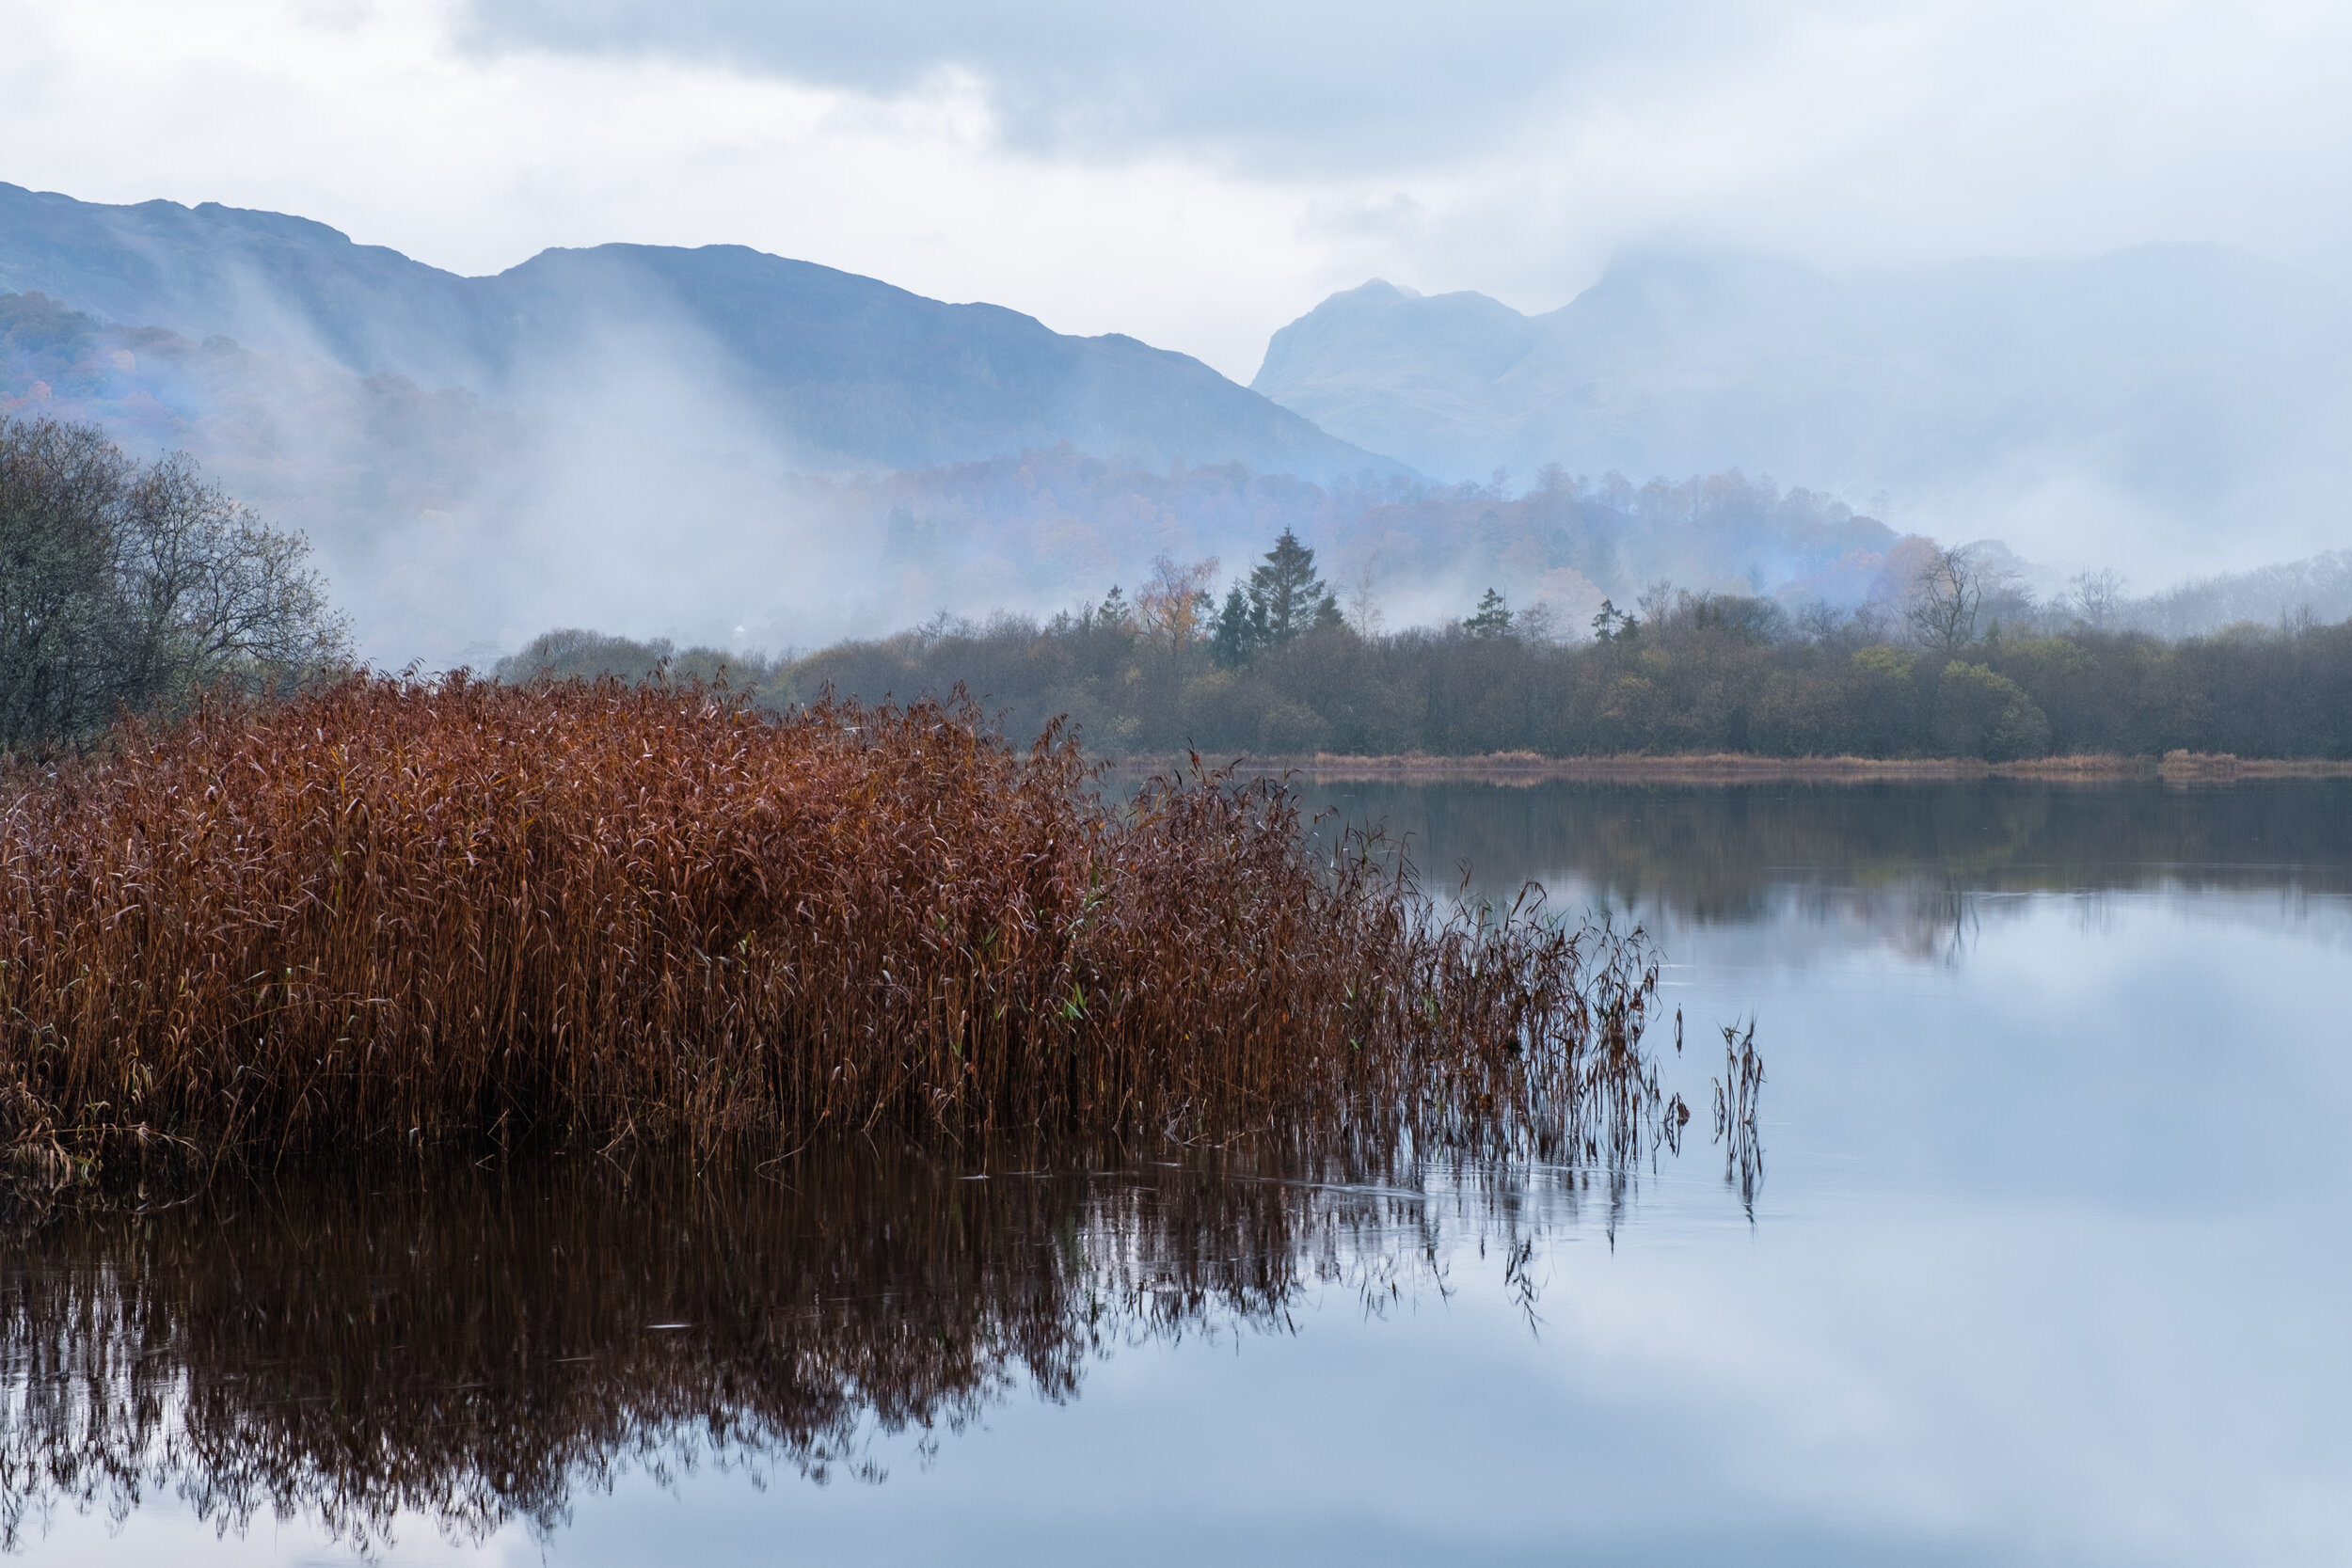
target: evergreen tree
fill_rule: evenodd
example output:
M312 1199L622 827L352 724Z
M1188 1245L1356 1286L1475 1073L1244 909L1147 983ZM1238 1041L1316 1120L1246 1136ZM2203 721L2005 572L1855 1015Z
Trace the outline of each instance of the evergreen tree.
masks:
M1596 641L1604 643L1614 641L1634 641L1638 637L1642 626L1638 617L1617 610L1611 600L1604 598L1600 611L1591 619Z
M1235 668L1248 662L1254 654L1261 640L1253 626L1251 610L1241 587L1237 584L1230 590L1216 625L1213 640L1213 655L1219 666Z
M1311 629L1341 625L1342 618L1336 599L1315 571L1313 551L1301 544L1287 527L1274 546L1251 573L1248 594L1252 618L1259 628L1263 646L1285 642Z
M1482 598L1474 614L1462 623L1464 629L1474 637L1490 640L1508 636L1512 630L1513 617L1504 597L1490 586Z

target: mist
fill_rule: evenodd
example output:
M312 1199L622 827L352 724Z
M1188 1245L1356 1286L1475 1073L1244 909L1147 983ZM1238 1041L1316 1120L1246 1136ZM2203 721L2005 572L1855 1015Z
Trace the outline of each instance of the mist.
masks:
M940 617L1046 616L1144 581L1155 559L1218 562L1217 588L1241 578L1284 528L1318 548L1327 576L1362 625L1391 630L1458 621L1489 587L1573 631L1610 599L1628 607L1655 583L1848 608L1899 596L1902 529L1836 496L1735 472L1643 483L1550 467L1529 481L1440 482L1394 465L1315 480L1248 466L1095 456L1068 442L995 458L907 468L846 467L787 441L728 388L724 356L704 332L660 312L604 316L567 348L501 380L500 404L462 386L428 389L403 376L357 374L319 358L105 325L36 294L0 299L8 411L97 421L138 454L190 450L213 479L278 524L305 531L368 659L381 667L486 667L552 626L589 626L620 635L774 655L891 632ZM2132 622L2178 637L2237 621L2352 612L2327 560L2176 591L2134 555ZM2008 547L2003 567L2043 598L2063 593L2065 572ZM1958 509L1947 539L1991 515L2017 514ZM287 320L279 341L302 341L302 324Z
M894 473L1082 442L1130 467L1181 469L1190 457L1249 463L1320 479L1400 477L1403 466L1343 443L1192 360L1120 337L1073 339L995 306L950 306L851 275L728 246L689 251L624 246L546 254L497 277L461 279L300 219L215 208L104 208L0 187L0 280L9 294L5 409L98 421L140 451L186 449L249 505L310 535L370 658L388 666L485 663L551 625L590 624L635 635L777 648L882 629L938 611L1043 608L1134 560L1109 518L1073 526L1034 496L1024 515L973 513L1010 536L962 541L954 579L935 584L869 501ZM1086 547L1080 535L1100 523L1113 539Z
M2215 246L2151 246L2082 261L1984 262L1833 273L1753 255L1634 253L1563 309L1532 318L1474 292L1428 296L1377 282L1341 293L1272 336L1252 388L1126 336L1070 337L1000 307L936 302L876 279L737 247L553 250L493 277L461 277L296 216L157 202L121 209L0 186L0 411L96 421L141 455L183 449L271 522L306 531L368 658L382 668L487 666L555 626L775 656L933 621L1050 615L1142 582L1156 560L1206 563L1220 593L1287 529L1310 545L1363 627L1453 625L1491 589L1570 629L1660 585L1842 609L1898 597L1905 538L1982 543L2019 588L2056 605L2073 576L2106 568L2130 582L2139 622L2173 636L2328 610L2342 596L2322 557L2341 541L2352 458L2336 436L2352 415L2352 309L2323 279Z
M1717 251L1628 255L1565 308L1532 318L1473 292L1426 296L1377 281L1336 295L1275 335L1252 386L1343 436L1453 480L1560 464L1579 472L1680 476L1736 468L1848 497L1905 530L1957 541L1992 534L2063 573L2116 565L2150 583L2312 554L2343 542L2352 458L2338 434L2352 420L2352 300L2321 277L2237 249L2150 245L2083 260L1993 260L1826 272L1784 259Z
M818 585L859 570L831 535L793 506L777 455L674 356L628 332L599 337L568 363L573 403L564 418L492 407L464 388L423 389L400 377L358 376L318 360L258 354L221 338L199 343L167 332L104 327L34 295L0 299L14 373L8 413L98 422L135 454L187 450L203 465L205 476L278 525L304 531L366 658L381 667L482 665L548 625L585 619L621 630L726 641L745 619L776 621L798 583L811 628L848 629Z

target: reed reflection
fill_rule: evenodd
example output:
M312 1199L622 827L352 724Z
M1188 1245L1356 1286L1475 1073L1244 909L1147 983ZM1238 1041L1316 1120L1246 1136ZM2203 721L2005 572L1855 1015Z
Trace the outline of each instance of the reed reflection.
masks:
M1082 1151L1058 1150L1049 1169L981 1169L863 1147L809 1150L768 1171L575 1159L315 1175L277 1186L219 1186L188 1204L143 1214L62 1214L10 1252L0 1328L0 1525L11 1548L39 1542L42 1515L62 1506L126 1515L149 1498L178 1495L215 1527L238 1531L263 1513L307 1522L355 1546L383 1543L396 1516L419 1514L456 1540L480 1540L512 1521L547 1532L566 1523L573 1496L627 1469L709 1463L806 1477L881 1476L877 1440L953 1433L1016 1390L1073 1399L1089 1363L1121 1347L1203 1334L1287 1332L1303 1291L1352 1289L1373 1307L1447 1286L1442 1258L1454 1241L1476 1241L1533 1312L1534 1238L1597 1205L1613 1229L1634 1175L1627 1164L1595 1170L1261 1148L1101 1168ZM1679 1133L1672 1101L1651 1106L1669 1148Z

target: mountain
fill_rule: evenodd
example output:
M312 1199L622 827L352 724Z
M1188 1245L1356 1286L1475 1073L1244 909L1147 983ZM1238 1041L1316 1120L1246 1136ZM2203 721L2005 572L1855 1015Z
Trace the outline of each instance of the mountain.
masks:
M359 375L314 356L266 354L227 339L110 324L38 293L0 294L0 415L98 424L136 455L187 451L211 479L274 524L305 531L366 656L382 666L487 664L549 626L584 624L691 641L773 648L893 631L941 612L1052 611L1146 579L1154 555L1249 562L1285 524L1320 530L1414 489L1391 476L1321 483L1233 462L1200 466L1090 456L1070 442L970 463L825 475L750 459L730 401L699 393L659 349L628 355L623 368L585 373L561 416L496 407L462 386L424 389L404 375Z
M1583 626L1607 594L1629 605L1654 581L1851 603L1877 593L1904 546L1889 530L1830 498L1727 476L1679 484L1546 484L1515 499L1484 486L1342 479L1324 484L1233 464L1152 467L1088 455L1070 443L986 461L838 477L760 467L702 444L707 410L680 425L644 419L584 426L493 408L461 387L425 390L403 376L355 374L318 357L268 355L229 341L109 324L38 293L0 294L0 414L95 423L139 454L182 451L270 522L309 531L338 604L352 613L366 654L383 666L488 664L550 626L592 625L631 634L775 649L896 630L948 613L1051 612L1148 580L1162 553L1187 563L1216 556L1237 579L1286 527L1315 545L1330 581L1376 595L1396 626L1459 620L1490 586L1565 626Z
M2158 245L2077 261L1977 261L1829 274L1792 263L1743 256L1630 256L1562 309L1531 317L1476 293L1426 296L1378 280L1332 297L1274 335L1253 388L1343 438L1393 454L1436 476L1482 480L1500 466L1529 479L1549 463L1589 474L1683 475L1738 467L1860 497L1885 490L1907 519L1980 535L2019 515L2065 533L2066 515L2111 514L2102 538L2149 548L2259 526L2277 543L2336 544L2352 456L2341 435L2352 419L2352 302L2319 278L2217 245Z
M825 468L899 467L992 458L1068 441L1084 450L1157 464L1233 462L1310 476L1397 471L1399 465L1345 443L1193 359L1118 334L1086 339L1056 333L1026 315L986 304L944 304L867 277L727 245L690 249L624 245L548 251L494 277L460 277L300 217L205 204L98 205L0 183L0 293L38 293L109 323L165 329L196 341L223 336L263 355L323 359L354 374L404 376L426 389L461 388L500 409L567 420L609 420L636 405L667 419L684 398L719 414L719 445L760 444L789 465Z

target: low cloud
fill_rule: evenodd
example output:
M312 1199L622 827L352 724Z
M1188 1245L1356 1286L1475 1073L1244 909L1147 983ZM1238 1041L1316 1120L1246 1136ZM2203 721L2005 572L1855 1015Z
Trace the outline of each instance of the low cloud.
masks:
M1351 175L1446 162L1488 146L1545 115L1550 95L1565 85L1592 89L1614 71L1735 52L1774 30L1773 8L1739 0L1692 0L1673 8L1630 8L1594 0L1480 0L1441 8L1396 0L1276 5L1218 0L1184 7L1107 7L1086 0L1021 0L980 8L946 0L882 0L857 8L794 0L471 0L461 33L476 50L536 48L610 55L668 55L887 98L913 93L941 71L966 71L983 83L1004 135L1027 150L1095 160L1166 149L1292 174Z
M995 300L1073 332L1124 331L1248 377L1270 332L1328 293L1376 275L1432 293L1476 288L1531 311L1561 306L1629 245L1730 245L1835 265L1989 254L2086 254L2150 239L2216 239L2344 277L2352 273L2352 208L2335 198L2352 175L2352 11L2293 0L2223 6L2200 0L1918 0L1894 8L1845 0L1705 0L1642 8L1506 0L1456 6L1105 8L1052 0L975 9L927 0L853 8L734 1L226 0L197 12L150 0L0 1L2 179L103 200L205 199L302 213L460 272L496 272L551 244L736 242L881 277L940 298Z

